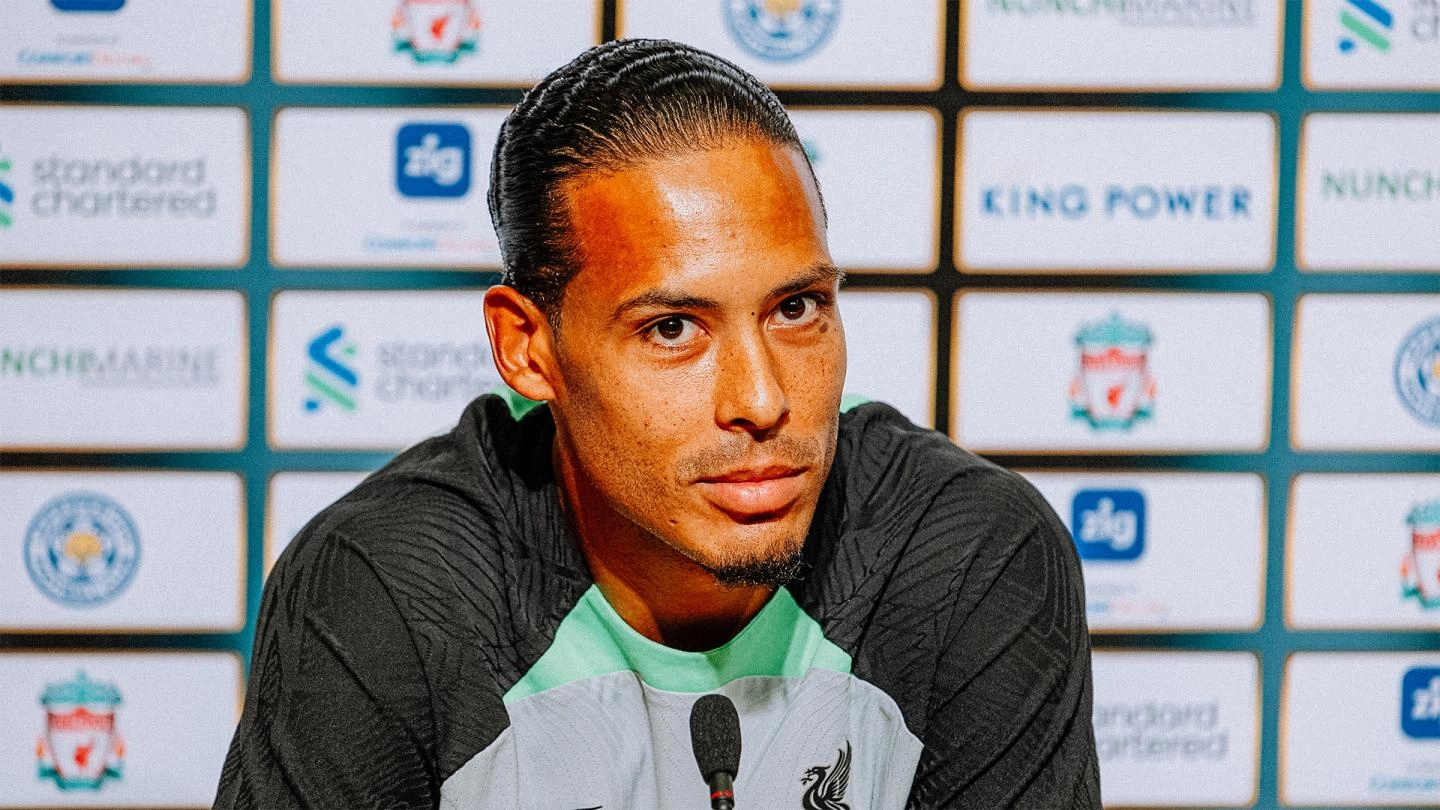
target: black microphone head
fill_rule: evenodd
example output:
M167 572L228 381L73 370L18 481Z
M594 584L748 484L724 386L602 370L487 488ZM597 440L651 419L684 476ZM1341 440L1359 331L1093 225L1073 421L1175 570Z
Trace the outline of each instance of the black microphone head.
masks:
M738 713L733 703L728 697L718 694L707 694L698 699L693 705L690 720L693 751L703 777L708 781L714 773L722 771L737 776L741 752L741 737Z

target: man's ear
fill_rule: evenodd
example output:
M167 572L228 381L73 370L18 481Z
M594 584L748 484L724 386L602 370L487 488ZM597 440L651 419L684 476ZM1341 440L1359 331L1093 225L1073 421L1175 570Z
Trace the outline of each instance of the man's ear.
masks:
M499 374L512 389L529 400L549 401L555 398L558 378L554 336L547 318L531 300L511 286L498 284L489 288L484 299L484 316L493 358Z

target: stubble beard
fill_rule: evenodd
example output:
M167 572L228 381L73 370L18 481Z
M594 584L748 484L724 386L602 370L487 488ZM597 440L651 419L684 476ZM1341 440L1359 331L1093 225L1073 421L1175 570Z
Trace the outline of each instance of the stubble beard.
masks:
M787 538L782 545L770 553L711 564L698 560L691 559L714 576L720 585L731 588L781 587L798 577L803 568L802 555L804 538Z

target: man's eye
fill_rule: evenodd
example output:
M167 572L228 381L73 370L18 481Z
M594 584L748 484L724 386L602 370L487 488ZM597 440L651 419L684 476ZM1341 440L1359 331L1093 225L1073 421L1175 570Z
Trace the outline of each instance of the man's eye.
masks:
M798 295L784 300L777 309L777 313L781 322L787 325L804 325L812 321L818 316L820 308L819 303L813 295Z
M674 346L682 344L695 336L697 328L693 321L679 316L671 316L663 319L655 323L647 330L649 338L660 345Z

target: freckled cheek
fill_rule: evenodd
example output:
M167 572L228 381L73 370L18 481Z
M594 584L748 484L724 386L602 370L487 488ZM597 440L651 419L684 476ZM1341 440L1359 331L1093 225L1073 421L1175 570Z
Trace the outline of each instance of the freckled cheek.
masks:
M843 386L846 367L846 355L842 332L833 329L812 347L802 351L792 351L785 354L786 377L792 402L807 401L829 404L830 400L835 399Z

